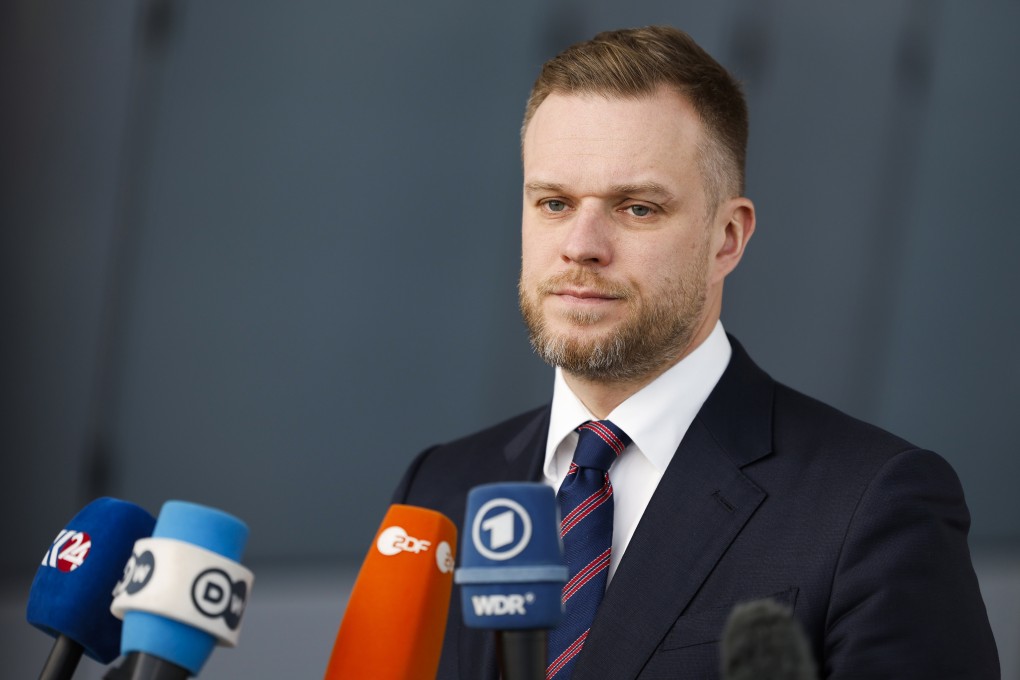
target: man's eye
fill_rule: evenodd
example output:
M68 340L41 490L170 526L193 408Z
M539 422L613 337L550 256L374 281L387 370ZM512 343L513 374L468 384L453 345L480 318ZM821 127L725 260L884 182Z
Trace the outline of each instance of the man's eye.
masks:
M566 204L564 202L557 200L550 200L546 201L544 205L547 210L551 212L561 212L566 209Z
M632 205L627 208L634 216L639 217L644 217L650 215L652 211L648 206L640 205Z

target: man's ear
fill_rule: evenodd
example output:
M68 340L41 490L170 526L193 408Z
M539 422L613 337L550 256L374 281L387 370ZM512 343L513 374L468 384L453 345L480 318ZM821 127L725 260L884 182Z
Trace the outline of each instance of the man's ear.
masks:
M747 243L755 229L755 211L753 203L745 197L737 197L724 202L717 211L712 229L713 249L711 283L719 283L736 268L742 257Z

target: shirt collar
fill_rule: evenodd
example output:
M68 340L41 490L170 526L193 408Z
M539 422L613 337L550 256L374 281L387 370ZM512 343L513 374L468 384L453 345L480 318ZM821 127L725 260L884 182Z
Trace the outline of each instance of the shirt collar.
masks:
M713 330L705 341L679 362L621 404L609 414L608 418L630 436L635 447L662 473L670 462L688 428L728 365L732 350L721 323L717 321ZM561 368L556 368L549 430L545 453L544 472L548 480L559 480L565 472L565 465L557 464L557 449L572 452L576 438L575 427L595 418L570 389L563 377ZM571 441L569 447L560 447L568 437Z

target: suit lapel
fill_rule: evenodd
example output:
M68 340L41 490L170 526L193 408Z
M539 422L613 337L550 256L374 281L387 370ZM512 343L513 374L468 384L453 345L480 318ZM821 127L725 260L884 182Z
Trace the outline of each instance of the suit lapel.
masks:
M504 448L504 454L507 464L508 475L505 481L540 481L544 462L544 455L551 411L551 407L547 406L539 411L536 415Z
M767 494L740 472L742 466L770 452L772 381L754 365L732 337L734 352L729 367L686 434L647 507L601 605L573 676L574 680L635 678Z

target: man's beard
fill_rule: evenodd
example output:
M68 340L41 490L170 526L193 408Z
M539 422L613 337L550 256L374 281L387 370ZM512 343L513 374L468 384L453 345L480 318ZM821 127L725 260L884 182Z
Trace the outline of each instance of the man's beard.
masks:
M632 287L611 284L589 269L576 269L542 281L534 292L525 290L522 278L519 288L519 304L535 352L546 362L578 377L601 382L630 382L637 381L674 363L687 351L698 326L706 301L705 266L701 258L696 258L696 265L682 273L667 289L642 296ZM617 299L628 307L629 315L609 331L583 339L569 332L556 332L549 329L542 312L542 301L553 291L569 285L583 287ZM594 325L604 317L600 311L575 310L566 319L578 328Z

